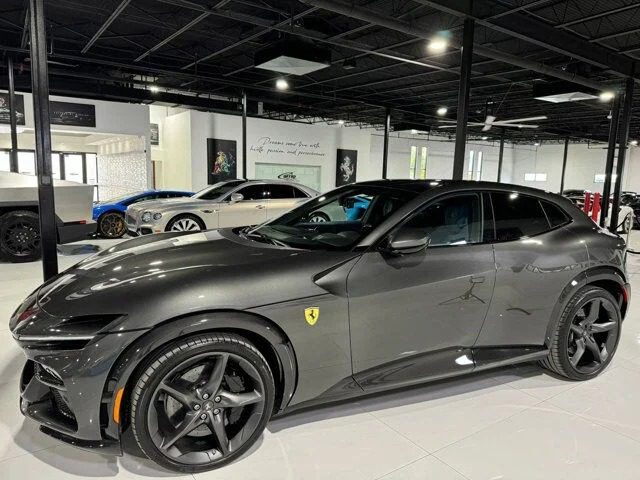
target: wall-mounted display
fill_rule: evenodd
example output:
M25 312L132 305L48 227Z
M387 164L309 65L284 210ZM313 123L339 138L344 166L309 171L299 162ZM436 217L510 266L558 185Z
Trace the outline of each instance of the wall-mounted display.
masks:
M151 123L150 126L150 144L154 146L160 145L159 144L159 125L156 123Z
M337 149L336 178L336 186L340 186L356 182L357 158L357 150Z
M237 178L237 142L234 140L230 140L207 138L207 145L208 184L212 185L218 182Z
M95 105L55 101L50 101L50 120L52 124L61 125L89 127L96 127L96 120Z
M321 167L314 165L305 165L266 163L257 162L255 165L255 178L262 179L277 179L300 183L317 191L322 191L321 184Z
M0 93L0 123L5 124L10 124L9 94L4 93ZM25 125L25 118L24 97L21 95L15 95L16 121L17 125Z

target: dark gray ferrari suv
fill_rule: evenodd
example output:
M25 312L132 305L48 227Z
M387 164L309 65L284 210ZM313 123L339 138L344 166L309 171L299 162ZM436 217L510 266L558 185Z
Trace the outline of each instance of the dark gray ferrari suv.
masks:
M587 380L599 374L613 358L629 301L624 240L600 228L564 197L519 186L477 182L395 180L351 184L317 197L262 226L191 233L170 233L133 239L91 256L39 287L13 314L9 327L28 358L21 379L21 412L41 425L42 432L72 445L121 453L121 436L129 429L144 454L159 464L174 471L197 472L218 467L241 456L256 441L272 416L311 405L525 361L540 361L544 367L571 380Z

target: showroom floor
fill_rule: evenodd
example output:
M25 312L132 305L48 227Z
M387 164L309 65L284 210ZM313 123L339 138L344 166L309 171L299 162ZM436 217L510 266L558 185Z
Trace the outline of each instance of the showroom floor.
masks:
M634 300L623 330L623 336L616 357L606 373L588 383L574 383L552 377L534 365L509 368L375 397L348 404L307 411L271 422L261 441L240 461L218 471L194 476L198 479L400 479L471 480L487 479L638 479L640 467L640 295L633 293ZM137 457L113 458L85 452L58 443L39 433L35 425L21 416L18 407L17 382L23 359L7 328L8 317L20 301L40 283L41 265L34 263L19 265L0 264L0 364L0 476L5 479L42 478L49 480L73 478L135 478L172 476ZM633 286L636 276L640 280L640 256L630 256L629 267ZM83 257L60 257L61 268L66 268Z

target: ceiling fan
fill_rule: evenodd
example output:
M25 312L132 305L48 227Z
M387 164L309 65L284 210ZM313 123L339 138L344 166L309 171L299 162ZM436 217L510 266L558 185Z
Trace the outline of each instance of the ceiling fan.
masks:
M489 131L494 126L516 128L531 128L536 129L540 125L524 123L525 122L530 122L540 120L546 120L548 116L541 116L527 117L508 120L502 120L496 121L496 117L492 115L487 115L485 119L484 123L476 122L469 122L468 126L483 126L482 131ZM438 127L439 129L455 128L457 122L453 120L438 120L442 123L449 123L453 125L442 125Z

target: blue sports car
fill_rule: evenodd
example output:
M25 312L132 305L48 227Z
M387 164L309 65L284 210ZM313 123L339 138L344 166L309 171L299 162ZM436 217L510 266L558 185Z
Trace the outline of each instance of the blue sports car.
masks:
M93 220L97 222L97 232L100 237L113 239L122 237L126 231L125 214L127 207L135 203L150 200L166 199L193 196L192 192L181 191L157 190L149 190L124 195L104 201L95 203L93 209Z

